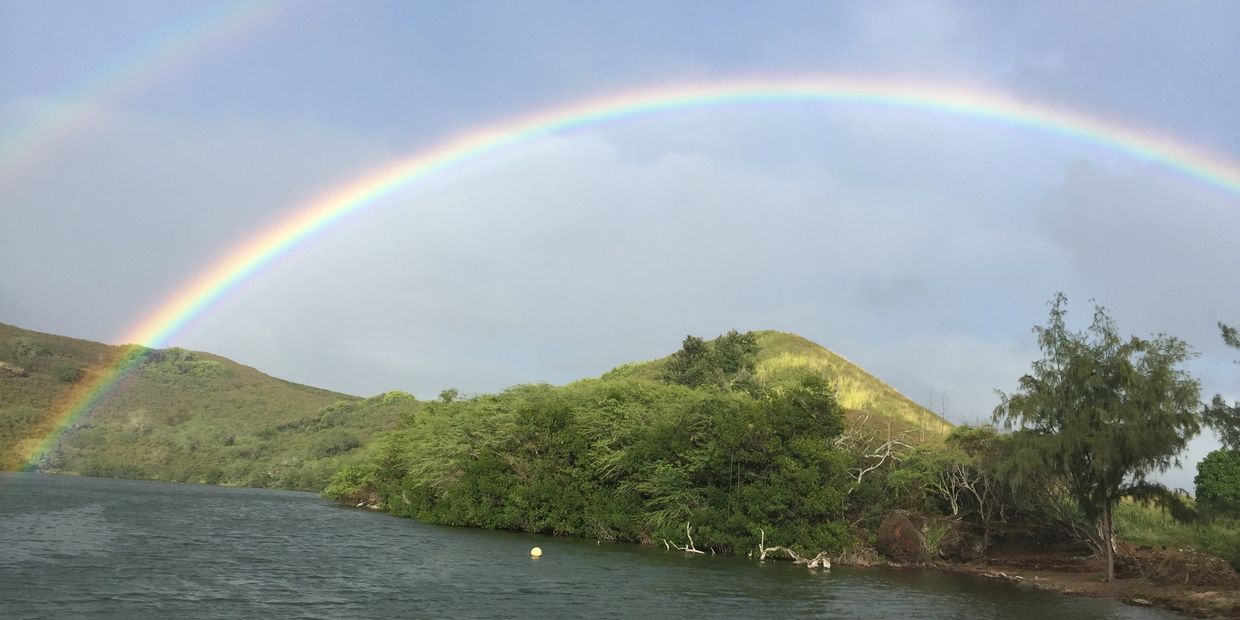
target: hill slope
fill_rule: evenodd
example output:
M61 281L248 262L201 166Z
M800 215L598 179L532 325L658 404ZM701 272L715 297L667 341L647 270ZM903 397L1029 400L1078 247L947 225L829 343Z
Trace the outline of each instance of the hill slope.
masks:
M153 350L147 360L88 416L69 429L58 450L39 466L45 470L103 476L320 490L331 474L361 457L359 448L377 433L395 427L401 412L413 411L417 403L411 396L395 393L367 400L277 379L219 356L179 349ZM97 380L135 347L110 345L30 331L0 324L0 407L0 469L21 468L20 458L52 431L54 415L72 402L76 387Z
M772 382L806 369L820 373L830 381L837 391L837 399L847 411L850 422L887 427L893 432L910 431L924 431L928 438L943 436L950 430L952 425L931 411L923 407L845 358L814 342L794 334L770 330L755 331L759 348L756 367L758 379ZM670 356L655 360L623 365L605 374L604 378L630 378L658 380Z

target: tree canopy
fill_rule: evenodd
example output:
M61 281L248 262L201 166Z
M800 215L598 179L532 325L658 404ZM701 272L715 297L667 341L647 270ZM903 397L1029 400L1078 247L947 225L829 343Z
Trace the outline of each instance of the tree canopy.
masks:
M1235 402L1228 404L1221 394L1216 394L1210 404L1205 407L1205 422L1216 431L1225 448L1232 450L1240 450L1240 402ZM1226 345L1235 349L1240 349L1240 332L1234 327L1223 323L1219 323L1221 334Z
M1150 339L1120 337L1114 322L1102 306L1095 306L1092 324L1083 332L1070 331L1066 324L1067 300L1061 293L1052 300L1048 325L1033 328L1043 355L1020 380L1017 394L1003 394L993 418L1013 429L1015 453L1011 464L1018 474L1033 476L1048 474L1064 479L1068 493L1087 517L1097 523L1108 560L1108 579L1113 578L1113 508L1122 497L1170 498L1168 490L1147 480L1148 475L1168 469L1200 427L1199 384L1179 366L1193 355L1185 342L1163 334Z
M739 333L736 329L730 331L709 342L692 335L686 336L680 349L669 358L661 377L663 381L692 387L712 386L719 387L748 387L755 368L755 362L759 348L756 335L752 332Z

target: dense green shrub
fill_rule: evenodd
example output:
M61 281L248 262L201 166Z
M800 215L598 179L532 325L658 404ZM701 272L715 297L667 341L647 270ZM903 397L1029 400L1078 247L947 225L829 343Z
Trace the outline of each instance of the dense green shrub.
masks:
M1199 507L1205 511L1240 516L1240 450L1215 450L1207 455L1198 466L1198 472L1194 480L1196 489L1196 497Z
M688 543L687 526L698 549L727 553L752 549L764 532L768 543L787 545L807 553L845 548L852 539L844 520L850 458L833 443L845 424L832 389L820 375L806 374L752 393L711 385L700 388L630 379L586 380L559 388L543 385L518 386L498 395L429 403L401 429L384 437L368 464L337 473L324 495L348 502L374 488L389 511L437 523L633 541Z

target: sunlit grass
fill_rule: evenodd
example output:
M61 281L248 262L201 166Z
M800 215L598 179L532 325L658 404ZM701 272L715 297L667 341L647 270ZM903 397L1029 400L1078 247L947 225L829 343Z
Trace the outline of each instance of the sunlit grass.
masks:
M1202 519L1191 522L1176 521L1165 511L1159 508L1125 501L1118 506L1115 517L1116 532L1120 539L1131 544L1159 549L1190 549L1220 556L1240 570L1240 522L1226 518Z

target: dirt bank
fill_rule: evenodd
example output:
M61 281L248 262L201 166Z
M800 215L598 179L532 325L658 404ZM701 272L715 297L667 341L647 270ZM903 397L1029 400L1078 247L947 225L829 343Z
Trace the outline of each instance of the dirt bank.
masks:
M1209 561L1198 562L1197 554L1186 554L1174 551L1149 551L1138 554L1129 575L1108 583L1104 580L1105 568L1100 560L1050 554L1003 557L963 564L941 562L931 565L942 570L971 574L993 579L999 579L1029 587L1066 594L1119 600L1129 604L1167 609L1202 618L1240 618L1240 590L1235 582L1235 573L1228 568L1229 575L1220 575ZM1173 563L1192 584L1168 579L1166 566Z

